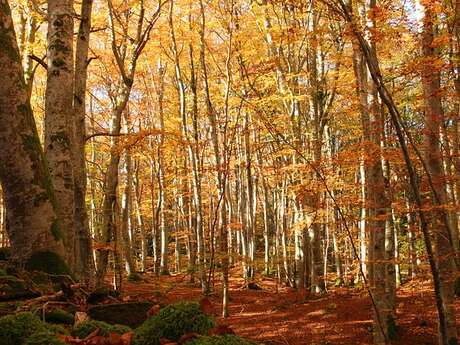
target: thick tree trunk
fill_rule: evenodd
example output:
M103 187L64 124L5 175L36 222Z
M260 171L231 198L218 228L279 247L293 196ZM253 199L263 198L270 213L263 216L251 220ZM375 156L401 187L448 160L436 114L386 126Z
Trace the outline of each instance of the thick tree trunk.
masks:
M8 235L13 249L11 259L22 266L32 254L39 251L53 251L61 255L65 254L61 239L63 234L55 212L56 204L52 182L43 153L31 108L25 83L9 5L6 0L0 0L0 31L2 38L2 49L0 49L0 74L2 78L0 85L0 144L0 161L9 163L0 165L0 178L8 220Z
M47 59L48 63L45 110L45 150L55 191L55 195L58 207L57 211L64 233L65 256L72 269L76 268L75 257L74 197L73 155L72 151L74 142L73 133L73 83L74 71L73 48L73 0L48 0L48 9Z
M423 55L427 59L422 71L422 81L425 99L425 131L424 154L429 177L432 181L431 200L437 201L432 204L438 204L442 207L448 202L445 187L445 174L442 163L442 158L440 146L440 130L442 125L443 113L440 84L440 73L434 63L439 56L433 46L434 38L434 23L436 17L431 4L427 2L424 9L422 43ZM453 281L457 274L457 268L455 262L455 251L452 240L447 211L443 208L436 208L428 212L432 232L434 236L441 283L441 292L446 323L445 336L450 344L457 344L456 314L454 307L454 286ZM441 336L438 342L443 345L444 341Z

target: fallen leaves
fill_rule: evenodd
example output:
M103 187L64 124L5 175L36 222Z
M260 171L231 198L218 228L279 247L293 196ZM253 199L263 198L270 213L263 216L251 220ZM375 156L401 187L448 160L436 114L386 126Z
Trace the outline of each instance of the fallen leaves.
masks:
M132 332L128 332L124 334L120 335L116 333L112 333L106 337L99 335L100 331L101 330L97 329L83 339L75 338L71 336L66 336L60 335L59 339L67 344L74 345L131 345L132 341L133 334Z

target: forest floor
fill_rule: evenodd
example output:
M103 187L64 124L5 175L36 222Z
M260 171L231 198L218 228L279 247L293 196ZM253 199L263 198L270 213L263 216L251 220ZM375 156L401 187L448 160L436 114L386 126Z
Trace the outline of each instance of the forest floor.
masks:
M287 345L306 344L310 345L343 344L351 345L358 344L371 344L372 307L370 299L364 288L333 288L321 297L298 292L291 288L276 287L276 280L269 278L255 279L261 290L251 290L242 288L244 280L236 278L230 278L230 287L229 318L224 321L220 318L221 298L219 293L212 294L209 298L211 305L211 310L219 322L224 323L232 328L236 334L265 344L280 344ZM437 317L431 281L425 280L416 280L405 284L397 290L397 323L400 328L399 337L393 344L436 345ZM171 303L183 300L198 300L202 297L200 287L189 283L189 276L182 275L157 277L146 274L141 282L124 284L124 295L126 300L150 300L155 303ZM460 311L460 300L457 299L455 306L458 314ZM219 291L220 287L216 286L214 291Z

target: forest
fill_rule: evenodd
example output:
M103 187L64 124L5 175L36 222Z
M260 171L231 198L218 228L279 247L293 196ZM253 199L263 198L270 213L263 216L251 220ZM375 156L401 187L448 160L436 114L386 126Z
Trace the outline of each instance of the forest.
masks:
M460 311L460 237L460 0L0 0L0 345L212 345L459 344L457 315Z

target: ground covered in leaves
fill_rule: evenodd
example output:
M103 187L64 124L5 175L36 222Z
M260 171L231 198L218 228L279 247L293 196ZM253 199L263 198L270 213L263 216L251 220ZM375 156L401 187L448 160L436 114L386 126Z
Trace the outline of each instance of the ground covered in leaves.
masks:
M221 285L213 286L213 293L203 299L198 282L191 283L189 276L184 274L158 277L149 273L139 275L136 280L123 281L121 293L105 289L87 292L77 284L66 285L61 280L54 292L43 287L51 286L48 281L37 285L37 275L9 276L3 271L0 276L3 285L14 289L2 288L7 295L0 293L3 300L0 307L0 315L10 315L0 319L0 345L59 345L68 344L91 345L225 345L282 344L286 345L303 344L311 345L342 344L371 344L372 308L367 291L362 287L336 287L329 289L327 294L313 295L280 285L272 278L258 276L249 290L237 272L232 272L230 283L229 318L221 319ZM431 282L427 279L420 278L403 284L397 291L397 310L398 340L392 344L435 344L437 330L435 305ZM460 298L456 303L456 309L460 312ZM19 287L24 291L20 296L16 298ZM12 300L5 302L7 296L13 296ZM40 321L46 319L47 323Z
M265 278L257 278L257 284L263 289L259 290L243 289L243 280L232 278L231 282L230 301L230 317L224 321L220 319L220 293L209 296L211 312L216 315L218 322L223 322L234 330L236 334L263 344L283 344L287 345L304 344L312 345L341 344L371 344L371 318L372 312L370 300L365 288L331 288L325 296L316 296L298 292L291 288L277 287L275 279ZM436 345L436 335L437 329L435 304L431 281L421 279L406 283L397 290L397 317L399 329L399 340L393 344ZM127 283L124 287L127 299L150 299L155 302L170 303L182 300L199 300L201 296L200 287L191 285L185 275L155 278L144 276L141 283ZM456 309L460 313L460 298L456 303ZM216 285L216 292L221 289Z

